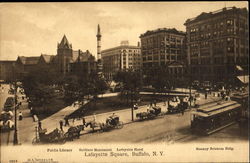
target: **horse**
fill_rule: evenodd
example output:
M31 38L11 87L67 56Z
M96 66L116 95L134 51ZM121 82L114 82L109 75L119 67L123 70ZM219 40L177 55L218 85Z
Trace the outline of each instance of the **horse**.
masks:
M68 139L72 141L73 141L73 140L75 137L79 139L80 135L80 133L83 129L84 131L84 125L79 125L75 126L71 126L66 133L67 135L68 133Z
M97 127L99 127L102 131L102 129L104 125L104 123L97 122L95 121L91 121L87 123L86 122L85 127L91 126L89 127L92 128L93 133L95 129Z

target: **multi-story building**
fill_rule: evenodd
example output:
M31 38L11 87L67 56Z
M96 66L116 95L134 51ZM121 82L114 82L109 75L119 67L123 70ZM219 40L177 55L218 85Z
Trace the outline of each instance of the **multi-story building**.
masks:
M70 72L76 75L83 75L88 74L92 72L97 70L97 62L95 61L95 57L87 50L86 52L82 52L80 49L78 52L78 56L75 62L70 63Z
M7 81L12 81L14 79L14 75L15 61L0 61L0 80L3 80L9 82Z
M186 26L187 36L188 62L190 66L190 72L193 79L204 80L208 80L212 81L223 80L227 81L235 76L237 71L236 66L241 66L244 70L248 70L248 57L249 53L248 34L248 12L246 8L240 8L232 7L230 8L224 8L220 10L212 12L206 13L202 13L196 17L191 19L187 19L184 25Z
M122 41L120 46L104 50L101 52L103 65L103 73L106 79L111 80L112 80L114 74L120 70L128 70L126 69L138 70L140 69L142 65L141 56L141 48L139 42L137 46L131 46L128 41Z
M145 33L140 35L142 55L143 69L146 70L154 66L167 66L169 69L169 73L172 74L180 74L181 77L184 74L185 70L184 68L186 63L186 49L185 39L186 35L185 32L183 32L179 31L174 28L173 29L163 28L159 28L159 29L148 31Z

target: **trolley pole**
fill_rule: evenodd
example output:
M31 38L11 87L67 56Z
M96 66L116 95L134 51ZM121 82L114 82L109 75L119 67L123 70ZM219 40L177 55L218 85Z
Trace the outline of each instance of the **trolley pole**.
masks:
M190 75L189 79L190 77L189 88L190 100L189 98L190 105L190 109L192 104L191 98L192 94L191 92L192 80L191 68L191 64L189 64L189 75Z
M14 122L14 126L15 124L14 131L14 136L13 145L18 145L17 129L17 84L15 80L14 85L14 97L15 95L14 106L15 113L14 117L15 115L14 119L15 117Z
M133 102L133 95L131 90L131 113L132 121L134 121L134 115Z

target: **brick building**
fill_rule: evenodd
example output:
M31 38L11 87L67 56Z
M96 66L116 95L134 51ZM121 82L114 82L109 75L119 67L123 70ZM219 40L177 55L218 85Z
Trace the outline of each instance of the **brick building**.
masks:
M185 73L186 55L186 48L185 39L186 35L185 32L183 32L179 31L174 28L170 29L166 28L159 28L159 29L148 31L145 33L140 35L141 43L141 50L142 55L143 69L146 70L154 66L167 66L169 69L169 73L175 75L180 74L177 76L181 76Z
M240 8L233 7L229 8L224 8L220 10L212 12L206 13L202 13L196 17L191 19L187 19L185 23L187 34L188 62L191 67L192 80L204 80L215 81L220 80L228 81L228 79L233 79L236 75L237 71L236 66L241 66L246 72L248 69L248 57L249 53L248 34L248 12L246 8Z
M92 72L97 70L97 61L96 63L95 58L88 50L85 52L80 51L82 50L78 50L78 56L76 60L74 62L70 63L70 72L77 75L81 75L88 74Z
M141 57L141 48L139 42L137 46L131 46L128 41L122 41L120 46L104 50L101 52L103 65L103 73L106 79L111 80L112 80L113 76L116 72L120 70L124 70L128 69L137 70L141 69L142 64Z

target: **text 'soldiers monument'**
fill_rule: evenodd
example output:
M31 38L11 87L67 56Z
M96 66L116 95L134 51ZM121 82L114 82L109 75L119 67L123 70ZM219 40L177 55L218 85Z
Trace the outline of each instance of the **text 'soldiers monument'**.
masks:
M102 73L102 65L101 50L101 37L102 37L100 29L100 25L98 23L97 32L97 36L96 34L97 40L97 62L98 66L97 69L98 67L98 72L101 73Z

